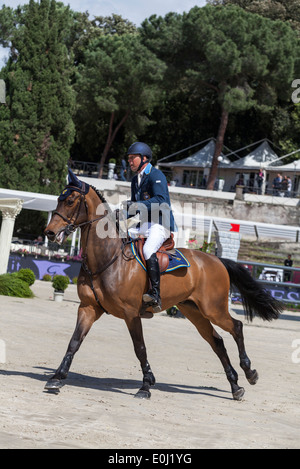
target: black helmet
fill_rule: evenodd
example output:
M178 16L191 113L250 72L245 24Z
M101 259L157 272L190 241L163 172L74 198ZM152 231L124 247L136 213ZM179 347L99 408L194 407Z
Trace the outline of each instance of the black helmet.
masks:
M152 152L149 146L146 144L142 142L134 142L129 148L127 152L127 155L134 154L138 154L142 156L146 156L149 161L151 161L152 157Z

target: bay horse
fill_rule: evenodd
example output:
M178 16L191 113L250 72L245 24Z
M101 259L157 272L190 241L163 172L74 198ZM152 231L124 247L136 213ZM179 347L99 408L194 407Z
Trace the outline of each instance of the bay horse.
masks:
M144 381L134 397L150 398L150 387L155 384L155 378L147 358L146 348L143 336L142 320L144 309L141 296L149 289L148 278L145 269L133 258L130 244L119 235L118 224L114 223L114 212L108 206L102 194L92 186L80 181L69 169L69 183L58 198L58 203L44 234L51 240L62 244L71 232L80 227L81 231L82 264L78 279L77 288L80 301L75 329L62 362L54 374L45 385L46 390L57 393L67 376L74 356L94 322L106 312L125 321L132 340L135 353L140 363ZM240 292L244 307L245 316L251 321L255 314L267 321L278 318L282 310L282 304L275 299L255 281L244 267L233 261L196 250L182 248L180 250L189 262L191 267L178 269L161 276L161 289L162 309L166 310L174 305L191 321L201 335L209 344L220 360L231 387L233 400L241 400L244 394L244 389L238 385L238 375L231 364L222 339L213 326L215 325L230 333L236 342L240 360L240 365L249 383L253 385L259 380L257 371L251 369L251 363L245 349L241 322L230 315L228 309L228 297L231 286L235 286ZM110 227L110 236L99 236L99 225Z

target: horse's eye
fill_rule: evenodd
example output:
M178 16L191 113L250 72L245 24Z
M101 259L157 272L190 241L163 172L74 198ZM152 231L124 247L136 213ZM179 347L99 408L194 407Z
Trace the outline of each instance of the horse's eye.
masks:
M72 206L74 202L74 200L70 199L67 200L67 205L70 206Z

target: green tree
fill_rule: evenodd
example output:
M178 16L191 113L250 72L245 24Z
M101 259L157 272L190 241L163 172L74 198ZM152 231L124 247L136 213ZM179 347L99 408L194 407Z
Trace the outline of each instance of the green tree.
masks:
M263 113L271 113L279 101L290 100L291 91L290 84L294 75L299 49L298 38L294 31L287 25L280 21L272 21L261 16L249 13L236 6L229 6L225 8L208 5L203 8L195 7L181 17L169 15L164 19L154 17L143 23L143 32L146 43L161 57L165 57L169 67L169 74L175 70L181 75L180 84L199 101L199 112L201 112L201 104L209 95L212 105L214 101L219 107L219 122L214 155L207 188L212 189L217 175L218 161L224 142L224 138L230 116L235 114L249 112L251 108Z
M101 36L106 35L113 35L132 34L137 33L136 27L129 21L116 14L112 14L112 16L106 17L98 16L91 20L88 12L83 13L81 12L72 12L72 19L70 25L70 34L66 42L69 49L73 53L75 66L85 61L84 60L84 54L90 43Z
M280 20L288 23L300 34L300 0L211 0L207 2L216 5L236 5L251 13L255 13L273 20Z
M129 142L142 132L149 124L149 113L158 100L160 92L160 86L165 68L163 62L157 59L155 55L142 45L138 34L125 34L105 34L90 43L84 56L84 61L78 68L76 82L76 89L78 93L77 132L78 141L89 138L90 145L94 152L101 152L99 177L101 177L105 161L119 132L123 130L124 140ZM104 143L101 151L102 141Z
M207 86L214 87L217 95L221 113L214 157L208 181L208 188L212 189L217 175L218 159L222 149L229 116L255 108L263 113L272 113L279 102L290 100L290 84L294 75L299 51L299 43L296 35L289 26L280 21L272 21L255 14L251 14L233 6L222 9L209 7L202 10L208 16L203 23L202 19L196 25L203 28L202 32L207 41L204 45L205 65L197 70L191 69L190 74L197 82L204 80ZM211 21L219 26L216 34L210 26Z
M72 67L65 42L70 22L70 10L52 0L41 0L37 2L30 0L29 4L24 8L19 26L10 34L11 50L11 57L1 73L6 82L7 92L7 105L0 115L3 131L0 136L0 182L3 187L49 193L57 193L64 182L70 147L74 138L74 126L72 118L75 108L75 95L70 85L70 78Z
M20 12L20 9L14 10L13 8L2 5L0 12L0 44L4 47L9 47L11 38L15 30L16 18Z

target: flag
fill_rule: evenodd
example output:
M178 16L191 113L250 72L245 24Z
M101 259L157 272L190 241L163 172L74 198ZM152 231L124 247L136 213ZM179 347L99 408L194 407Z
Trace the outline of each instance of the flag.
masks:
M240 228L240 225L238 224L232 224L231 222L231 227L230 231L235 232L239 232Z

